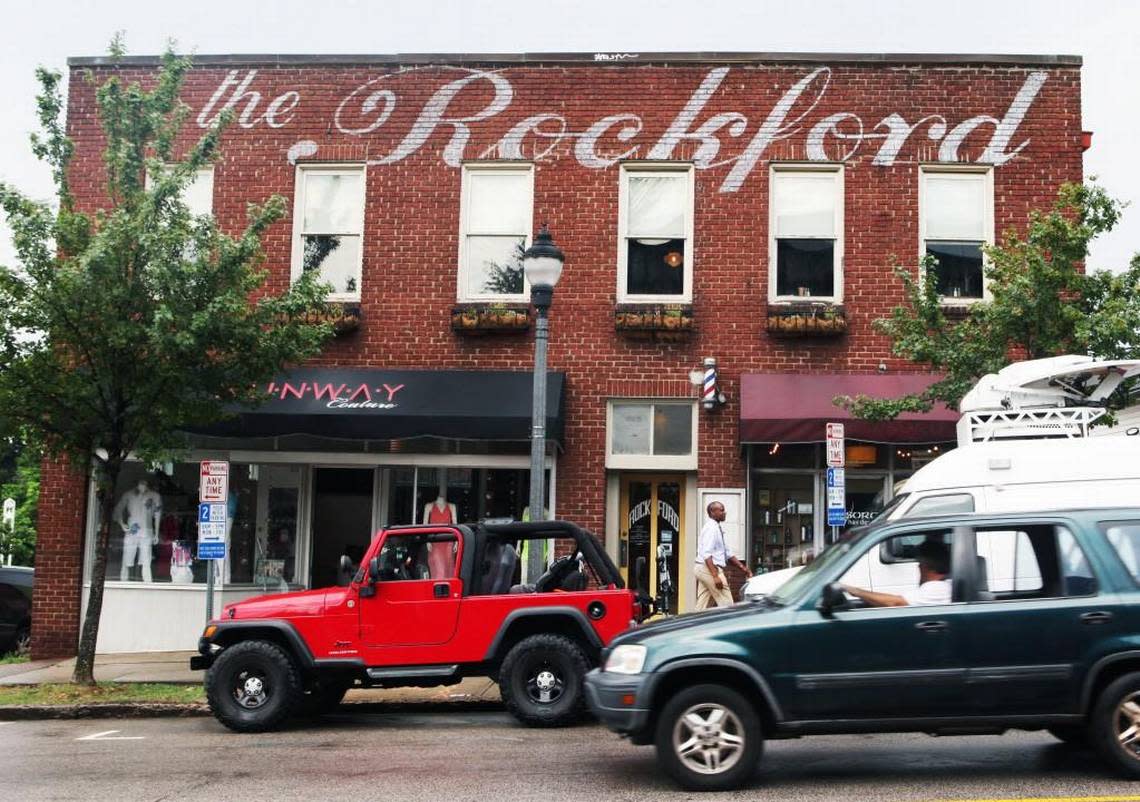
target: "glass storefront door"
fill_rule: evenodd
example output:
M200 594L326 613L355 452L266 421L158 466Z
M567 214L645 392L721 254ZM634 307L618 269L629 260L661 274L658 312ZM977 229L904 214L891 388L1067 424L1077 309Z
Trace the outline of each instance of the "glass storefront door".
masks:
M313 473L311 587L316 588L331 586L337 584L340 555L348 555L355 566L359 564L371 541L373 513L374 470L370 468L314 468Z
M684 477L679 475L654 475L624 474L621 480L620 518L621 522L621 549L626 553L622 564L627 566L623 572L627 581L632 583L638 558L645 557L649 593L656 598L660 593L660 578L657 560L659 553L664 556L671 581L670 607L672 612L679 612L679 599L683 597L680 559L685 538Z

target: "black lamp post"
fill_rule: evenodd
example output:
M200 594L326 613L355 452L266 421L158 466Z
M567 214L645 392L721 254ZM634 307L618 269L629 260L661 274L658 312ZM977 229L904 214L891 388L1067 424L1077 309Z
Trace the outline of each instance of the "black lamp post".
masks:
M554 243L547 227L544 223L533 243L523 254L523 270L530 287L531 301L536 309L535 342L535 365L533 379L530 487L529 501L530 521L545 520L544 474L547 373L548 311L552 302L553 291L563 270L564 254ZM528 581L533 582L544 570L542 549L537 542L532 542L528 548L527 573Z

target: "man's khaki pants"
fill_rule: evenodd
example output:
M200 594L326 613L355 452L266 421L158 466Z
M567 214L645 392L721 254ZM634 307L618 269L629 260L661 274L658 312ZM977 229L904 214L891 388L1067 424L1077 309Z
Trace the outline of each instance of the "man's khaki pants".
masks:
M717 589L714 578L703 561L695 565L694 572L697 582L696 610L704 610L713 605L720 607L733 606L733 598L723 569L718 566L717 573L723 585L722 589Z

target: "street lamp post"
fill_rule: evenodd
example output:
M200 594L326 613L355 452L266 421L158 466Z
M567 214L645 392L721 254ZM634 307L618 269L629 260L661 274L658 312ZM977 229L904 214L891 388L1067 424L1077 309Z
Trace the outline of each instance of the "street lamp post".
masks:
M530 521L545 520L544 475L547 372L548 311L552 302L553 290L559 279L563 268L564 254L554 243L545 223L530 247L523 254L524 273L530 285L531 300L536 310L535 335L535 363L533 381L530 487L529 501ZM543 551L537 542L532 542L528 548L527 581L534 582L543 571Z

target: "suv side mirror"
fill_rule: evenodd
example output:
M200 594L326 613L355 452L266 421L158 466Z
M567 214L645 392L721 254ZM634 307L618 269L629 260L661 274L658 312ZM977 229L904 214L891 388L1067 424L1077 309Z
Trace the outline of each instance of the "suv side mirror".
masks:
M835 609L844 609L847 605L847 598L840 584L832 582L824 586L819 600L816 607L823 617L832 619Z

